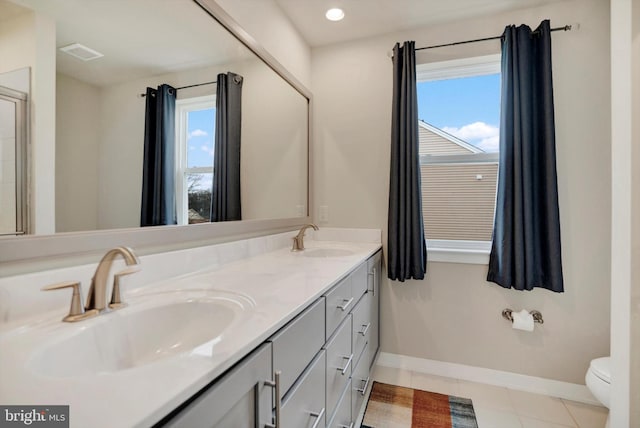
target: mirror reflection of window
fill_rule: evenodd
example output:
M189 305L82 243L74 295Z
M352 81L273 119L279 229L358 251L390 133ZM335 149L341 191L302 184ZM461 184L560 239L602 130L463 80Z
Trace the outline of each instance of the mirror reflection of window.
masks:
M176 197L178 220L178 224L192 224L209 222L210 218L213 172L215 125L215 96L204 96L177 100L176 106L176 127L178 150L176 161L176 176L177 180L176 191Z

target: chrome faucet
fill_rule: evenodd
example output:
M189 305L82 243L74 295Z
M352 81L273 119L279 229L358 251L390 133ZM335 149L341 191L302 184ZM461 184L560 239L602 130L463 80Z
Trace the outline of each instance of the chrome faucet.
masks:
M93 276L90 288L88 292L85 309L88 311L91 310L105 311L107 307L107 281L113 261L120 255L122 256L128 266L139 265L139 260L130 248L124 247L117 247L107 252L100 261ZM130 268L120 273L122 275L133 273L138 270ZM119 288L113 291L118 294L116 303L121 304L119 300ZM114 282L118 282L118 273Z
M302 251L305 249L304 244L304 236L306 229L311 228L312 228L317 231L320 229L316 226L317 225L310 223L312 224L307 224L302 227L299 232L294 238L293 236L293 246L291 251Z

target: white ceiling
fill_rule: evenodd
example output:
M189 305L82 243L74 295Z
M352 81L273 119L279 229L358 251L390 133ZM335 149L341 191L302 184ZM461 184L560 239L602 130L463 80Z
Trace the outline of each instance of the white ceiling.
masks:
M565 0L275 0L310 46L317 46L383 34L476 16L488 15L511 10L528 8ZM345 12L345 18L338 22L330 22L324 17L326 10L332 7L341 7Z
M56 47L60 47L79 42L106 55L98 60L83 62L61 52L57 53L57 67L59 72L99 86L182 70L232 62L254 56L249 51L194 3L189 0L0 0L0 21L13 18L29 9L34 9L53 18L57 23ZM535 6L565 0L275 0L310 45L315 46L355 39L464 18ZM330 22L324 18L325 10L335 6L345 9L345 19L339 22ZM261 0L241 0L248 2Z
M58 50L56 60L57 71L85 82L100 86L151 76L221 64L225 64L243 60L254 56L249 50L205 12L194 1L180 0L163 1L153 0L0 0L0 16L10 15L15 16L24 10L12 2L18 3L25 8L35 10L54 19L56 23L56 47L60 48L73 43L80 43L103 54L102 58L86 62L81 61Z

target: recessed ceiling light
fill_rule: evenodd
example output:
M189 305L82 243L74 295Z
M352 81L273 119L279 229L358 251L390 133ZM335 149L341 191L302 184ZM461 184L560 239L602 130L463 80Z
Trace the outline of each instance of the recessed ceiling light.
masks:
M325 15L328 20L333 21L339 21L343 19L344 17L344 13L342 9L336 8L332 8L327 11Z

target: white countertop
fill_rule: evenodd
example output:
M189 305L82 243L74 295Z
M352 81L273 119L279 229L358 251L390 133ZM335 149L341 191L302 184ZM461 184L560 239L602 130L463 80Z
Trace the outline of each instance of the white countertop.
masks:
M0 335L0 403L4 405L14 404L47 405L70 405L71 427L146 427L154 424L237 362L279 329L381 247L379 243L361 242L314 241L306 239L307 248L337 248L350 250L352 254L346 256L313 258L283 248L221 265L209 270L202 270L140 287L124 296L131 306L120 311L125 311L144 303L148 296L170 290L215 290L245 296L249 306L225 332L220 341L206 349L198 349L129 369L105 373L80 374L76 376L57 377L40 374L29 368L35 346L42 347L65 336L72 336L93 323L109 322L109 318L118 316L119 310L77 323L60 323L61 312L47 313L41 317L3 331Z

